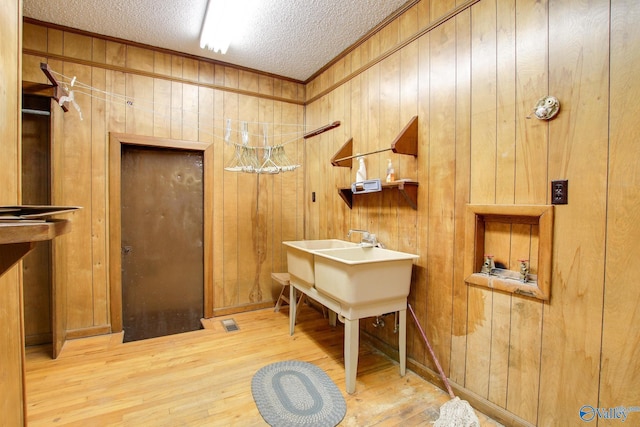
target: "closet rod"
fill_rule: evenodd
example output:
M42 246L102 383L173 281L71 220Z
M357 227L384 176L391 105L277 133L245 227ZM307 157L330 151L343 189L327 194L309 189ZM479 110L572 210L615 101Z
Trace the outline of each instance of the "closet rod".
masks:
M391 147L387 147L389 148L381 149L361 154L357 154L340 158L338 159L333 160L334 163L338 163L342 161L351 159L355 158L364 157L370 155L388 151L392 151L394 149Z
M23 107L22 112L22 113L27 114L38 115L47 116L51 115L49 111L40 110L28 109L24 109Z

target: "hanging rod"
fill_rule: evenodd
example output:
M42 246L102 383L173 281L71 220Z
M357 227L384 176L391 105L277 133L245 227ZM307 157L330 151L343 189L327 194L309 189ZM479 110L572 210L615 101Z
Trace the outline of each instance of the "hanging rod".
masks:
M307 139L313 137L340 126L341 122L339 121L334 121L333 123L326 125L304 134L302 138Z
M49 111L41 110L29 109L23 108L22 111L23 114L29 114L36 115L49 116L50 114L50 112Z
M365 157L370 155L388 151L392 151L394 149L391 147L387 147L389 148L381 149L361 154L357 154L340 158L339 159L335 159L331 162L337 163L354 158Z

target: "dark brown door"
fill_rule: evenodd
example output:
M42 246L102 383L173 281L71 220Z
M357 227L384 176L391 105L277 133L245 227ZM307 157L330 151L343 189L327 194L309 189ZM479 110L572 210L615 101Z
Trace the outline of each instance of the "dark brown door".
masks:
M121 168L122 288L124 342L173 334L200 329L204 310L203 195L203 152L124 144L122 148Z

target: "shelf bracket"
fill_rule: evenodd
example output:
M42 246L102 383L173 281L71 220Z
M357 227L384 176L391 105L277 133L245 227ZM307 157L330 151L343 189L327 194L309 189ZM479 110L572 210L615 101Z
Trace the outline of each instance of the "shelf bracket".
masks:
M68 112L68 108L65 103L60 104L60 99L64 94L60 95L63 91L54 75L52 73L51 69L47 63L41 63L40 68L51 83L53 87L53 94L52 98L60 105L64 112Z
M332 158L331 162L333 166L346 167L352 168L352 159L355 157L351 155L352 152L353 138L350 138L335 154Z
M411 155L417 158L418 134L418 116L414 116L391 144L391 148L394 153L400 154Z

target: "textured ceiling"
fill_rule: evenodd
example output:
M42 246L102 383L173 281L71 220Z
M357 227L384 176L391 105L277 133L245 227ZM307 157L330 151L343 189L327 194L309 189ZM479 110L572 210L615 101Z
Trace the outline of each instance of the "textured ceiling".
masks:
M304 81L405 4L407 0L259 0L252 2L255 7L247 8L245 29L240 41L233 42L225 55L201 49L199 45L200 30L207 4L205 0L24 0L24 16L39 20L95 33L217 60L299 80Z

